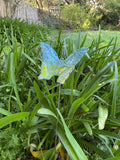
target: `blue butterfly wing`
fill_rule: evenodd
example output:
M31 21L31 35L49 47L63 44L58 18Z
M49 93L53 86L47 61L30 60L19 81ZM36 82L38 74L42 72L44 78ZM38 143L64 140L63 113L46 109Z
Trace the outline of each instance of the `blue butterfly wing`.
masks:
M43 56L42 54L42 60L41 73L38 78L41 79L50 79L53 75L57 75L56 69L57 65L57 64L59 61L59 59L56 52L54 50L50 45L44 42L41 42L39 43L42 51Z
M68 77L69 75L73 70L75 66L87 52L90 49L86 48L81 48L72 53L66 60L59 60L59 59L56 52L55 52L51 46L46 43L42 42L40 42L40 46L42 50L43 56L41 71L41 73L39 77L37 78L42 79L50 79L53 75L57 75L59 76L57 80L57 82L61 83L62 85Z
M62 63L64 64L60 63L62 64L61 68L63 68L61 72L61 73L58 74L59 76L57 80L57 82L61 83L62 85L64 83L67 78L68 78L70 73L74 70L75 66L81 59L88 51L90 49L86 48L81 48L77 50L70 54L70 56Z
M65 63L68 67L68 65L72 65L75 66L88 51L90 49L86 47L82 47L84 48L80 48L78 49L72 53L70 55L65 61Z
M51 62L56 63L58 61L59 61L58 55L57 54L53 48L48 44L44 42L41 42L39 43L42 50L43 56L43 61L46 60L47 62Z

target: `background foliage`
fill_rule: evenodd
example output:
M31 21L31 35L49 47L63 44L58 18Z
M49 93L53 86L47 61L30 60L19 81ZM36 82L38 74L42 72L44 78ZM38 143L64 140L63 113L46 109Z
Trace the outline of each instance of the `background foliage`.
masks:
M102 28L109 29L115 29L119 30L119 27L116 26L119 24L119 15L120 15L119 11L120 9L119 0L114 1L102 0L103 1L97 0L92 1L78 0L73 0L75 1L67 0L62 0L60 1L61 5L61 19L63 20L62 25L65 27L69 28L69 27L74 29L77 28L94 28L94 29L98 28L99 24L101 24ZM51 8L57 8L58 6L58 1L54 1L48 0L50 1L42 0L35 0L37 1L31 0L26 0L26 2L28 2L31 4L37 5L40 9L46 10L51 10ZM58 10L57 13L55 10L55 13L54 12L51 14L57 14L58 14ZM50 21L53 23L54 19ZM67 20L67 24L63 23L64 22L66 22Z
M120 4L119 6L120 1L118 0L111 1L105 0L96 0L92 1L84 0L61 0L60 3L60 7L57 0L54 1L50 0L49 1L43 0L24 0L25 2L38 8L39 16L38 14L39 18L38 23L44 24L51 27L57 28L59 27L59 23L61 23L61 26L65 29L73 29L77 30L84 29L98 29L99 24L100 24L102 29L109 29L119 30L119 26ZM10 0L11 4L10 3L8 4L8 1L5 1L6 7L11 5L11 7L14 7L10 10L15 12L15 10L20 3L19 2L21 1L15 0ZM6 15L12 14L8 14L6 12ZM59 11L60 8L60 13ZM28 16L27 19L29 18Z

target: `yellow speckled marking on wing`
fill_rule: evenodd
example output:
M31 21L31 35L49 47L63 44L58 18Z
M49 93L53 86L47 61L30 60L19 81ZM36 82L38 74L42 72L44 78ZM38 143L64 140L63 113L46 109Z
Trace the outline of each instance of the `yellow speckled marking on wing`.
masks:
M57 80L57 82L61 83L62 85L69 76L69 74L73 71L74 67L75 66L71 66L70 68L67 67L63 68L62 73L61 71L61 75L60 73L59 76Z

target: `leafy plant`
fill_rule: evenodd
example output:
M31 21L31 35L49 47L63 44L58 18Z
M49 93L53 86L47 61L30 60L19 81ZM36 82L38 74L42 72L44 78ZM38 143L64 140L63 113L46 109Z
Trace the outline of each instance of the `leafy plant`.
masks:
M73 5L71 5L73 4L62 7L61 12L61 19L63 19L63 23L64 21L67 22L65 21L69 22L66 24L69 25L70 28L78 29L83 28L88 28L90 27L90 23L89 16L86 12L85 9L85 7L78 5L80 4L75 4L73 8ZM62 24L65 25L64 23Z
M33 66L38 62L39 56L38 39L44 41L46 40L46 33L42 33L42 27L33 24L29 25L23 21L17 20L18 19L13 20L4 18L5 19L0 19L0 40L1 38L0 44L1 48L0 53L0 99L1 103L0 108L1 117L0 115L1 131L1 147L0 145L1 151L1 159L14 159L18 157L25 157L23 148L28 148L27 143L28 139L27 128L25 121L25 117L28 117L32 109L32 104L35 104L34 95L34 91L31 86L33 79L34 78L29 76L29 71L32 75L35 71L36 72ZM36 35L31 31L32 27L35 28L36 26ZM23 135L23 128L26 129L24 136ZM10 131L9 137L4 136L4 134L9 134ZM15 136L15 143L12 144L12 140L13 142ZM6 141L8 142L8 146L5 146ZM30 101L32 101L31 106L29 105ZM29 36L32 36L32 39L29 39ZM14 136L12 139L12 131ZM17 133L18 127L20 129ZM41 70L38 67L37 70ZM29 109L26 107L31 107ZM24 143L20 146L20 145L21 143ZM15 147L16 151L14 153ZM21 120L21 122L18 121ZM21 135L22 132L22 137Z
M108 159L116 157L119 157L120 136L119 125L120 104L119 83L120 85L119 70L120 66L119 59L120 58L119 53L120 49L116 38L113 42L113 38L108 42L102 43L101 34L97 39L93 39L89 45L89 51L87 55L82 58L63 85L57 84L56 81L57 78L53 76L50 80L37 80L41 70L41 51L38 42L43 41L47 41L47 37L44 38L44 34L41 30L39 37L36 35L31 40L29 37L34 36L33 32L26 32L18 30L14 30L14 24L7 26L8 25L1 26L0 39L1 39L0 43L1 47L0 54L0 113L1 113L0 120L1 125L0 136L1 143L0 144L1 159L31 159L35 158L44 159L63 159L63 156L66 160L71 159L81 160L90 159ZM79 48L84 47L87 42L87 34L81 40L79 34L77 42L73 43L72 39L67 38L62 41L60 39L60 33L58 39L55 41L50 42L51 44L58 54L59 58L63 57L66 58L74 51ZM15 26L19 28L18 24L24 22L20 22ZM16 35L20 31L19 38ZM24 39L27 33L28 38ZM32 27L33 23L29 26Z

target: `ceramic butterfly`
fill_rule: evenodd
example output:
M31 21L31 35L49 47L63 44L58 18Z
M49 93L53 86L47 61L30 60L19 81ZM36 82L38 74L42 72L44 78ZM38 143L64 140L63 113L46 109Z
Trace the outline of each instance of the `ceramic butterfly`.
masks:
M52 76L57 75L58 77L57 82L63 84L67 78L68 78L70 73L74 70L75 66L87 52L90 49L86 48L82 48L78 49L72 53L71 53L69 57L64 60L65 59L59 59L57 54L54 50L49 44L42 42L39 43L42 51L43 57L42 55L42 60L41 73L38 78L39 79L47 79L47 80L51 78Z

